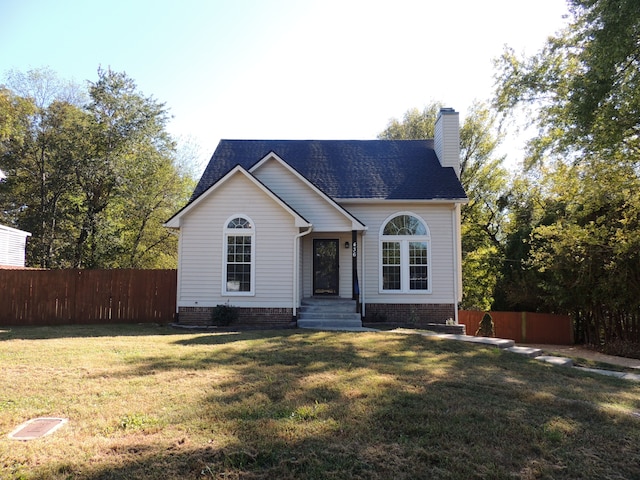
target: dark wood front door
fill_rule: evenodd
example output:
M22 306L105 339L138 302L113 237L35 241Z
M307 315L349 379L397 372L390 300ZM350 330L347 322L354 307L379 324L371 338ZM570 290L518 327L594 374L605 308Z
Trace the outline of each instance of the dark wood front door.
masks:
M313 295L338 295L338 280L339 274L338 253L339 241L336 239L313 239Z

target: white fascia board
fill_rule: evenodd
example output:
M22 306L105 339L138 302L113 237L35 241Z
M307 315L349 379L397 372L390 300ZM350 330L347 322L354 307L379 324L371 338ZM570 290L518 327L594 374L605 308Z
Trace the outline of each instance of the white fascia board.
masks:
M275 152L271 152L249 169L250 174L254 172L267 162L272 159L277 161L305 184L309 188L317 194L352 223L352 230L357 230L359 231L366 230L367 227L351 214L335 200L323 192L281 158Z
M3 225L0 225L0 231L5 231L12 234L27 237L33 235L29 232L25 231L11 227Z
M241 166L237 165L224 176L211 186L191 203L186 206L163 225L168 228L180 228L180 223L181 219L200 204L203 200L214 192L222 185L232 177L237 174L242 174L259 188L286 211L294 217L296 227L301 228L311 227L311 224L263 184L259 181L250 173Z
M438 199L397 199L363 198L347 198L334 200L340 204L387 204L391 203L404 204L410 203L415 204L466 204L470 202L468 198Z

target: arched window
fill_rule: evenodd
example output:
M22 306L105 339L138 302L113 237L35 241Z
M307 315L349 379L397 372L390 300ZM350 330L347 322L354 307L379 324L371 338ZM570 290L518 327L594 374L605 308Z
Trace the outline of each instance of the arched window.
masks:
M380 235L380 288L382 292L397 293L430 293L430 240L429 231L424 221L414 214L408 213L399 213L384 221Z
M255 246L255 232L252 220L243 215L235 215L226 221L224 232L225 255L224 264L223 294L236 295L250 295L254 294Z

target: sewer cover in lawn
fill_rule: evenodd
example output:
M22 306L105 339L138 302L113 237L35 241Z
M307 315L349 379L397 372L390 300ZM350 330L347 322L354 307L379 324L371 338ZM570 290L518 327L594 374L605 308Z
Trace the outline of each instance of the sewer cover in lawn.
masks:
M60 418L42 417L29 420L21 425L11 433L9 434L9 438L16 440L31 440L42 437L51 433L60 428L63 424L67 423L68 419Z

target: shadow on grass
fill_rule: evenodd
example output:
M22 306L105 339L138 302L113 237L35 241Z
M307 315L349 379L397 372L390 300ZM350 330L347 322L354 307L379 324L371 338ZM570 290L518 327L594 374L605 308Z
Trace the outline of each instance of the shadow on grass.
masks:
M219 366L231 367L242 375L250 375L257 369L285 370L294 375L306 375L335 368L345 371L376 368L376 372L394 374L404 369L413 370L412 360L424 350L425 338L418 335L395 334L318 332L307 330L278 330L268 331L228 332L216 334L201 334L175 340L173 344L187 348L178 349L170 355L134 357L128 360L130 368L113 375L125 377L135 377L173 370L201 370ZM468 348L459 342L426 342L431 344L429 354L438 357L439 361L445 363L455 362L458 355ZM364 348L358 346L358 338L365 335L371 340Z
M0 326L0 341L13 339L32 340L70 338L90 338L103 337L165 335L173 335L177 336L205 334L211 329L195 330L190 330L154 323L138 323L136 324L92 324L49 326ZM241 330L221 329L215 334L230 335L260 330Z
M11 326L7 327L0 326L0 341L17 339L26 340L59 339L64 338L86 338L105 337L126 336L171 335L184 334L186 333L168 326L151 323L142 323L140 324L120 324L72 325L50 326L16 327Z
M98 464L59 464L53 470L77 479L173 478L359 478L365 479L448 478L640 478L640 435L637 420L605 406L614 398L626 397L640 409L640 387L614 379L589 377L570 369L561 369L494 348L414 335L386 333L335 333L292 330L195 335L172 339L171 354L127 358L127 369L113 375L132 378L164 372L225 371L220 377L211 376L209 387L183 408L180 418L187 433L200 425L197 443L143 443L116 447ZM210 434L209 446L204 435Z
M318 436L317 438L291 442L276 441L261 450L250 445L225 448L206 447L177 449L168 446L161 451L149 452L144 445L130 447L125 452L113 452L120 457L111 463L106 462L92 468L80 470L73 464L60 464L52 467L61 477L81 480L180 479L248 478L253 479L324 479L333 478L376 479L403 478L432 478L442 468L433 468L434 463L442 465L453 462L436 453L406 455L398 448L385 448L384 444L370 449L367 444L335 442L328 436ZM32 477L39 480L51 479L50 473ZM455 470L448 476L435 478L454 478ZM405 471L397 471L402 466Z

